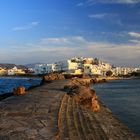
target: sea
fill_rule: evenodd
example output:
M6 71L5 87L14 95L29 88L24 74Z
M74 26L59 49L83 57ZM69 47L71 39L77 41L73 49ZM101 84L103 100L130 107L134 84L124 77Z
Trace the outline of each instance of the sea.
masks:
M95 89L97 94L100 99L119 119L120 120L125 124L135 133L140 136L140 79L128 79L126 80L117 80L109 81L105 83L103 83L92 85L92 89L93 87Z
M36 78L32 77L34 78L30 77L32 78L26 77L0 77L0 95L5 94L7 94L13 91L13 88L15 88L22 85L23 86L27 89L28 89L32 86L36 86L40 84L41 80L41 78Z

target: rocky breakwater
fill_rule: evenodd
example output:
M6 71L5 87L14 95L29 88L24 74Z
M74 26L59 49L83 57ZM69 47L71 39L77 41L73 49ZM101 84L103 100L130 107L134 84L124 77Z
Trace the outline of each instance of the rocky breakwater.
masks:
M83 140L140 140L140 138L135 135L130 129L118 120L106 106L102 104L100 100L98 98L95 91L90 89L89 84L90 86L91 80L79 79L72 79L68 84L64 86L64 91L66 92L63 97L60 108L58 118L58 130L57 139L60 140L65 140L63 139L72 140L78 140L76 139Z
M72 79L70 83L64 87L65 90L70 97L74 98L75 101L79 103L78 104L83 106L94 111L94 112L98 112L100 109L100 107L97 95L96 94L95 90L91 89L89 85L94 82L96 82L92 79Z

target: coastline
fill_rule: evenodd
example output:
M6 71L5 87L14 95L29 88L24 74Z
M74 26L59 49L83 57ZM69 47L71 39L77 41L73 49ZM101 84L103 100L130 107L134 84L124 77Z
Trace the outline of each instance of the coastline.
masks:
M120 79L122 80L118 80L108 81L107 83L91 85L91 88L93 88L96 90L97 94L102 102L109 108L112 110L113 114L114 114L125 124L130 128L131 128L133 132L140 136L140 123L139 119L140 115L139 110L140 105L139 102L140 97L139 94L140 89L139 87L140 83L139 79Z
M0 94L0 101L1 101L11 96L13 96L13 95L12 91L11 93L8 93Z
M100 112L95 113L89 109L85 109L84 107L77 104L74 99L67 95L65 91L63 91L63 87L68 84L69 84L70 80L57 80L50 83L46 83L41 86L28 91L27 91L25 95L17 96L13 96L6 99L0 102L0 111L1 116L0 123L1 123L0 130L1 128L0 137L1 139L11 137L10 139L13 140L15 139L15 136L21 139L26 138L27 140L31 138L36 140L41 139L55 139L62 140L68 137L71 140L77 140L79 137L82 140L90 139L88 138L99 140L106 139L120 140L118 139L129 140L140 140L134 133L132 133L130 129L117 119L107 107L100 102L101 108ZM29 115L31 119L26 119ZM17 120L17 123L12 120Z
M0 76L0 78L5 78L3 79L8 78L12 79L11 78L17 79L15 78L21 79L19 78L23 79L27 79L31 80L36 79L40 79L42 78L37 76L35 77L28 77L24 76L26 77L22 76ZM0 95L0 101L2 101L2 100L14 95L13 92L6 92L1 94ZM40 80L40 84L38 85L32 85L28 88L25 90L28 91L34 88L38 87L42 84L41 81L43 80Z

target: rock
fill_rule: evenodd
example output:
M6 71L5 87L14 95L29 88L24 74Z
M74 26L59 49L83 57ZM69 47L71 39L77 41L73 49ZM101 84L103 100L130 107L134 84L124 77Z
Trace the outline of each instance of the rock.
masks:
M14 95L21 95L25 94L25 87L23 86L19 86L18 88L14 88L13 91Z
M84 79L88 79L92 77L90 75L86 75L84 73L82 78Z
M96 84L94 83L98 83L98 80L96 78L92 78L91 81L91 83Z
M80 79L76 78L78 79L72 79L71 83L72 85L85 86L89 86L91 83L91 79Z
M78 103L86 108L88 108L94 111L94 112L98 112L100 110L100 106L98 100L98 98L96 94L95 90L90 89L90 87L89 86L85 86L81 85L78 83L79 84L69 85L64 86L64 89L70 97L74 98Z
M96 112L100 111L100 106L98 100L98 98L96 94L95 90L91 90L92 98L92 107L91 107L94 112Z
M96 91L92 89L90 89L90 92L92 96L92 99L97 100L98 98L96 94Z
M90 109L96 112L98 112L100 110L100 106L98 100L98 98L95 91L96 90L90 89L89 83L91 82L89 80L81 79L72 79L70 83L68 84L70 85L66 85L65 84L64 89L70 97L74 98L79 104L84 106L85 107Z
M59 73L51 73L44 76L44 81L48 81L59 80L64 80L65 78L63 74Z
M92 110L95 112L99 112L100 111L100 107L99 103L97 99L95 100L96 99L92 99Z

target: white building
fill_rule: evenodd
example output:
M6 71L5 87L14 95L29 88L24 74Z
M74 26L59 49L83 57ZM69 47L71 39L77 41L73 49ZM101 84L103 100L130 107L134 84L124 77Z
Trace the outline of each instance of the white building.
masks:
M57 62L53 64L52 65L52 70L55 71L67 71L68 69L68 62L66 61L61 61Z
M102 75L102 71L98 65L93 65L91 70L91 74L94 75Z
M79 61L79 59L72 58L74 59L67 60L68 64L68 70L75 70L79 69L83 67L83 61Z
M12 68L7 70L7 75L20 75L18 74L22 75L20 74L25 74L25 71L23 69L19 69L15 66Z
M92 58L75 57L70 59L69 59L65 61L61 61L51 64L40 64L36 65L34 70L35 72L35 74L44 74L54 72L65 71L66 73L73 74L82 74L95 75L99 75L106 76L106 72L108 71L112 71L114 76L123 75L125 75L134 71L136 71L140 70L139 68L134 68L120 67L112 68L112 65L108 63L98 60L100 59L94 58L96 59ZM12 72L11 73L12 75Z
M84 58L84 64L93 64L94 62L94 58Z
M100 67L98 65L88 64L84 64L84 74L93 75L102 75L102 73Z
M89 75L91 74L92 64L84 64L84 74Z
M0 75L6 75L7 74L7 70L5 69L0 67Z
M139 68L135 68L121 67L115 67L117 68L113 68L112 71L114 76L125 75L129 74L130 73L135 72L139 70Z
M37 64L36 66L35 64L34 72L35 70L35 74L44 74L52 72L52 65L48 64Z
M35 74L44 74L53 72L66 71L68 68L67 62L65 61L59 61L61 62L57 62L53 64L39 64L35 65L34 72L35 70Z

